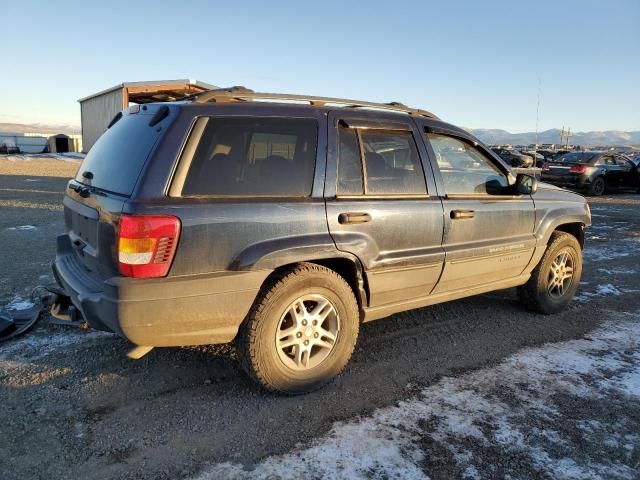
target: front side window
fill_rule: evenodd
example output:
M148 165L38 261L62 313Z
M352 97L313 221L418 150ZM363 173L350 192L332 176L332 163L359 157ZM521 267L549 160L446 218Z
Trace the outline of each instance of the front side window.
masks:
M194 155L182 192L185 196L279 196L302 197L310 195L313 181L317 142L317 121L310 119L255 118L210 118Z
M429 133L427 138L433 148L438 166L442 176L447 195L482 194L498 195L505 193L509 186L507 178L489 159L473 146L457 138L445 135Z
M423 171L416 145L411 132L361 129L340 127L339 132L338 169L338 181L337 190L339 195L355 195L359 194L376 195L423 195L427 193Z

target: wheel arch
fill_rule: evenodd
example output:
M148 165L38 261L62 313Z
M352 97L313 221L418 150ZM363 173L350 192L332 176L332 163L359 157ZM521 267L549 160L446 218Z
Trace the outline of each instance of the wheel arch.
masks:
M567 233L573 236L577 239L579 243L581 248L584 248L584 232L585 224L580 222L574 222L568 223L559 224L553 231L559 231Z
M584 246L584 229L591 225L591 216L588 204L585 202L580 204L577 203L571 204L558 208L552 205L535 205L540 212L542 217L537 221L536 236L539 240L539 245L547 245L554 230L563 231L572 235L579 241L581 248Z
M260 287L261 292L265 286L272 282L277 278L283 277L297 266L306 263L320 265L333 271L342 277L352 289L358 303L358 308L361 322L364 317L364 307L368 306L369 294L369 290L364 271L361 262L354 256L340 251L341 255L330 256L315 258L310 258L298 261L283 264L278 266L269 274Z

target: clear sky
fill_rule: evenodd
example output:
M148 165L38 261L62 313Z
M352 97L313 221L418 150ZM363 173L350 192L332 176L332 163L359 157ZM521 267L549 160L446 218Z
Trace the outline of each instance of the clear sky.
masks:
M240 1L62 1L3 0L0 34L0 122L79 124L80 117L77 99L125 81L191 78L221 86L244 85L255 90L335 96L376 101L397 101L433 111L447 121L470 128L501 128L514 132L535 130L538 78L541 82L540 130L568 125L574 130L640 130L640 0L414 1L316 1L312 2Z

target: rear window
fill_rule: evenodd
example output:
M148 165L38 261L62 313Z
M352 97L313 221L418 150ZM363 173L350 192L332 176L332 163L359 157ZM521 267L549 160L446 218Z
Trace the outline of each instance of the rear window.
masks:
M575 152L573 153L568 153L561 156L555 159L554 158L554 162L565 163L574 163L585 164L590 162L597 154L586 152Z
M76 180L81 183L88 184L107 191L130 196L146 160L169 120L166 119L154 126L148 126L156 109L150 106L147 111L134 114L125 114L101 136L88 153L77 173ZM90 181L82 175L86 172L90 172L93 176Z
M317 142L317 122L312 119L260 118L210 118L194 155L182 192L185 196L275 196L302 197L310 195L313 181Z

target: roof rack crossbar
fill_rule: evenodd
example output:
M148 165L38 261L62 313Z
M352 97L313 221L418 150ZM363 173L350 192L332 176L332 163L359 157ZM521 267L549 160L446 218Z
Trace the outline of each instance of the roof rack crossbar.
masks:
M399 102L381 103L326 97L304 95L269 93L260 93L244 87L238 86L233 87L210 90L195 94L192 96L194 103L210 103L208 102L223 103L249 101L255 100L296 101L306 102L313 106L339 105L352 108L368 108L401 112L414 115L437 119L439 118L429 111L411 108Z

